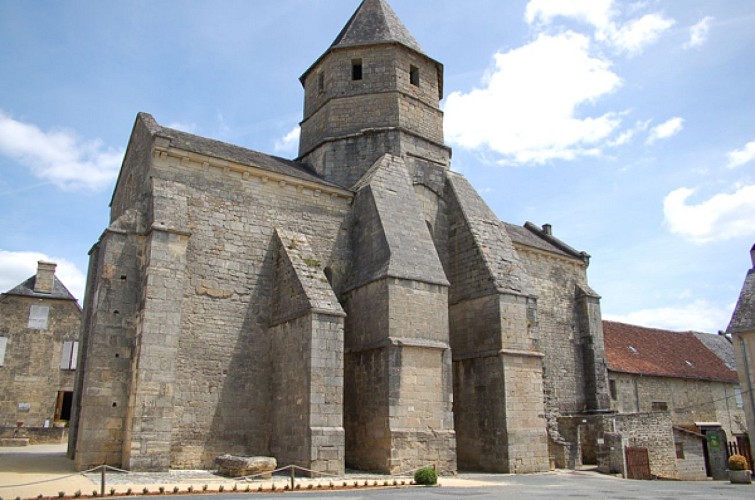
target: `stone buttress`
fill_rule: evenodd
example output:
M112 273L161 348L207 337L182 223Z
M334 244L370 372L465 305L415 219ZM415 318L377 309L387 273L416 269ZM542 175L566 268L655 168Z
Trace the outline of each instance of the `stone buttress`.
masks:
M455 441L451 403L451 360L448 340L448 283L424 220L405 165L401 158L385 154L356 187L352 236L353 253L352 272L342 297L346 312L345 363L345 397L346 459L348 467L394 473L434 463L442 472L456 470Z
M543 375L542 354L533 348L533 331L536 327L536 302L529 280L503 224L464 178L455 174L448 174L449 226L448 238L449 254L448 274L451 285L449 300L450 335L454 367L454 413L457 435L458 464L460 468L514 473L544 471L549 465L543 399Z
M343 351L343 333L344 313L324 273L323 265L312 249L305 235L288 231L276 230L276 251L271 309L270 335L272 339L272 357L275 361L272 379L272 438L270 451L280 464L293 464L308 469L337 475L344 474L343 386L344 382Z

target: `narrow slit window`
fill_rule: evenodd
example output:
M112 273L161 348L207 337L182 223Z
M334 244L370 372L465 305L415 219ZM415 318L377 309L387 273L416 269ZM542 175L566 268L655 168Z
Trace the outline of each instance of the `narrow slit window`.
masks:
M324 73L319 73L318 78L318 92L320 93L324 92L325 86L325 77Z
M358 81L363 79L363 66L362 59L353 59L352 62L352 81Z
M420 77L419 68L415 66L411 65L413 66L410 66L410 83L415 86L419 86L420 84Z

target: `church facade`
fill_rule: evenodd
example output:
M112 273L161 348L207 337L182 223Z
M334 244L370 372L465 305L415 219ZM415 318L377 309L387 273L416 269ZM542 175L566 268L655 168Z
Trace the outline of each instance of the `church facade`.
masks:
M427 55L384 0L364 0L329 49L303 74L304 110L298 159L291 161L164 127L147 114L138 114L111 202L110 224L91 250L69 451L80 469L105 463L134 470L211 467L215 457L225 453L274 456L278 461L332 474L347 468L394 473L433 463L442 471L469 470L535 472L562 462L569 445L558 430L563 420L606 411L609 402L599 298L586 282L589 257L554 238L551 226L503 224L465 178L451 170L451 151L443 140L443 66Z

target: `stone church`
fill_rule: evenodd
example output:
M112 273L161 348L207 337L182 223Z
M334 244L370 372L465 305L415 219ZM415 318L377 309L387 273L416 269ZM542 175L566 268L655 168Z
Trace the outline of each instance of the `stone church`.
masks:
M214 458L224 453L274 456L280 463L340 474L347 468L393 473L433 463L442 471L464 470L534 472L562 462L570 444L559 431L565 421L605 411L609 404L599 298L586 283L589 257L556 239L550 226L503 224L463 176L451 171L451 152L443 137L443 65L425 53L385 0L364 0L330 47L300 78L305 94L298 159L288 160L160 126L149 114L138 114L110 206L110 224L91 250L69 452L80 469L104 463L135 470L212 467Z

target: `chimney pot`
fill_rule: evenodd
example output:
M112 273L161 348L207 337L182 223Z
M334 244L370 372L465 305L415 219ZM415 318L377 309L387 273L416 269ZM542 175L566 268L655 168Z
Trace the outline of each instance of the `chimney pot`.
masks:
M547 223L542 226L543 232L547 235L552 235L552 225Z
M755 269L755 246L754 244L750 251L751 261L752 261L753 269Z
M53 293L55 275L56 263L42 261L38 261L37 273L35 278L34 291L40 293Z

